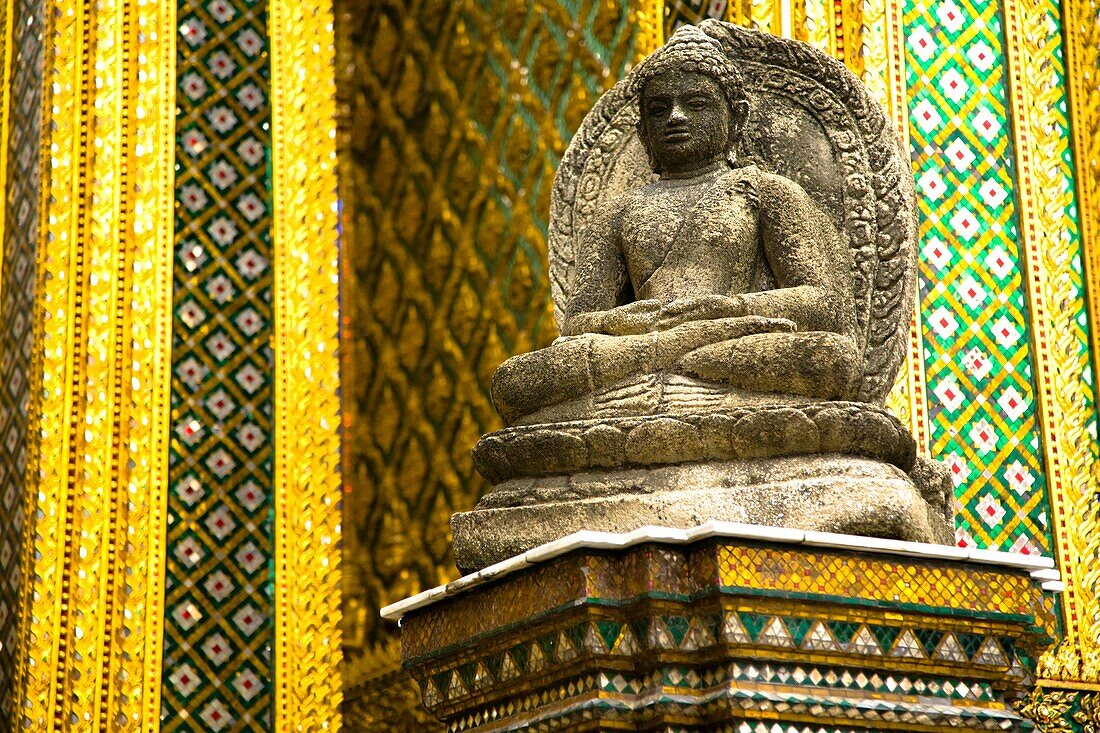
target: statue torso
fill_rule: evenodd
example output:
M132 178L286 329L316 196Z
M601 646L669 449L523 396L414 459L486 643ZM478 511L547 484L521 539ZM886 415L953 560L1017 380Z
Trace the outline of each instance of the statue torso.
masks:
M731 295L749 292L763 264L755 209L751 197L753 168L722 171L686 180L663 180L650 184L629 197L624 206L620 241L636 299L658 299L667 301L675 298L711 294Z

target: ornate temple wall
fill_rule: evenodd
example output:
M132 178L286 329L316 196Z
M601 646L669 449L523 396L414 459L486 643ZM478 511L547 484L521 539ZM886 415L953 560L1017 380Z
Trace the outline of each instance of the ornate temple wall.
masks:
M350 537L346 546L365 620L351 647L352 709L367 720L386 690L401 689L387 627L370 617L369 608L454 577L447 554L447 516L472 504L485 486L471 468L468 450L480 432L498 427L486 393L491 370L506 356L546 344L553 336L541 248L552 172L579 114L598 91L581 59L593 56L614 78L653 42L650 23L665 37L679 24L715 17L810 42L848 64L890 110L911 153L920 201L920 284L907 364L888 404L914 431L923 452L947 462L956 478L959 545L1055 555L1068 582L1061 609L1066 641L1044 664L1044 674L1064 680L1100 682L1090 658L1100 635L1095 576L1098 545L1089 535L1096 516L1097 451L1094 370L1097 275L1094 120L1095 33L1085 3L1015 2L667 2L535 4L525 9L482 2L456 3L443 12L430 4L344 8L343 83L347 129L344 184L350 275L345 281L348 376L347 421L365 431L345 449ZM615 34L615 18L632 15L643 35ZM1061 724L1070 724L1082 701L1053 695L1064 703ZM573 50L583 36L588 54Z
M447 522L452 513L470 507L486 486L470 460L470 449L481 433L500 427L487 390L492 371L509 355L548 344L557 335L550 306L545 246L550 190L555 167L586 110L637 58L644 33L629 3L535 3L521 10L502 2L420 3L413 14L404 2L338 5L342 54L345 156L341 191L346 208L344 399L349 419L346 457L348 592L365 610L363 644L376 644L388 636L372 609L454 576Z
M555 335L545 276L544 238L552 173L588 106L679 23L717 17L808 41L847 63L886 104L910 148L921 201L920 295L906 369L889 403L931 455L948 461L957 476L960 544L1054 555L1068 586L1060 608L1064 643L1040 664L1041 686L1030 709L1047 731L1095 726L1100 689L1100 558L1095 381L1100 311L1100 102L1095 81L1100 34L1095 3L1040 0L710 2L631 0L285 2L281 0L149 3L3 2L0 173L7 184L0 229L0 730L323 730L341 726L341 687L347 683L349 728L381 730L419 715L415 687L396 668L394 629L377 620L376 607L454 577L446 518L471 506L484 488L468 456L477 435L499 427L486 390L492 370L508 355L547 344Z
M340 447L334 53L331 7L323 4L217 0L211 3L4 3L1 173L7 184L3 217L0 435L0 730L73 731L237 730L317 730L340 726L339 621Z

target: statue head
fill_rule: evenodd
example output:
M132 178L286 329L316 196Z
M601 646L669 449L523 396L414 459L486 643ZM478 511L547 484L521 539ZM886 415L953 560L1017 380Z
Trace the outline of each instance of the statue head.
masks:
M734 165L742 127L748 114L748 103L741 74L717 41L695 26L680 27L665 45L640 64L635 74L635 88L639 103L638 133L655 173L674 175L704 168L721 161Z

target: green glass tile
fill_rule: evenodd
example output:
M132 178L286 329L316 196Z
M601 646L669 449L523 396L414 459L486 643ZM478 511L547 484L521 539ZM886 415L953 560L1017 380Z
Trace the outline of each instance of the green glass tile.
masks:
M845 645L849 643L859 627L859 624L850 622L832 621L827 621L826 623L829 629L840 644Z
M182 667L218 669L218 678L186 698L164 694L163 733L222 729L230 720L234 730L249 733L270 730L273 559L270 488L272 484L271 374L273 369L271 285L270 182L267 169L270 120L265 2L234 0L200 3L186 0L178 4L175 246L173 275L172 432L169 447L169 481L163 678L165 691L172 689Z
M1049 552L1051 546L1032 363L1030 329L1021 268L1020 239L1017 222L1015 155L1009 118L999 3L960 1L948 5L909 0L903 7L911 157L917 184L919 220L919 259L918 280L931 454L949 465L955 482L957 505L956 542L961 545L1013 551Z
M571 627L567 629L566 634L576 650L580 650L584 648L584 638L586 630L586 624L579 624Z
M960 632L957 636L961 646L968 659L972 659L979 649L984 641L984 637L980 635Z
M944 635L941 631L931 629L917 629L915 633L925 652L931 658Z
M812 620L801 618L792 618L784 617L782 620L784 621L796 646L800 646L813 623Z
M605 646L608 650L612 650L624 625L614 621L595 621L596 629Z
M520 644L511 648L509 652L512 656L517 666L522 670L527 670L529 654L528 644Z
M690 621L687 617L679 616L662 616L661 618L677 646L681 645L690 627Z
M485 659L484 662L494 680L500 679L500 676L503 665L505 653L501 652L492 655Z
M893 646L893 644L900 632L900 629L892 627L869 625L869 629L879 644L884 654L889 653Z
M738 614L749 636L755 641L771 617L770 616L746 612L739 612Z

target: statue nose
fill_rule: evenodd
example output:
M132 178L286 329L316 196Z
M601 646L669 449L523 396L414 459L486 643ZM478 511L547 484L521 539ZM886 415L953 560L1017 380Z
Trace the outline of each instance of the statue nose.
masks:
M671 109L669 120L670 123L686 123L688 118L684 109L680 104L674 104Z

